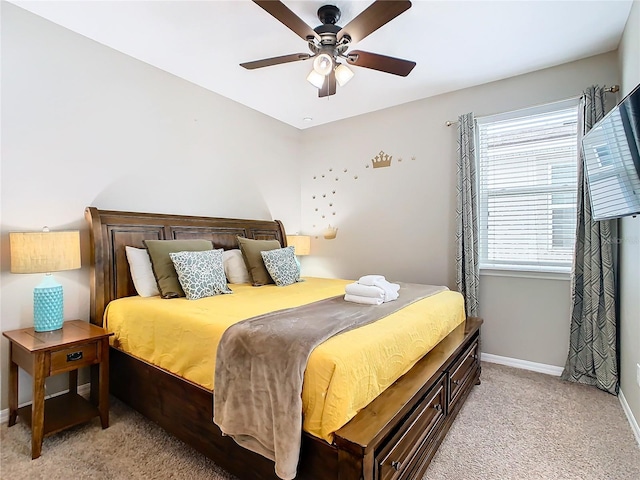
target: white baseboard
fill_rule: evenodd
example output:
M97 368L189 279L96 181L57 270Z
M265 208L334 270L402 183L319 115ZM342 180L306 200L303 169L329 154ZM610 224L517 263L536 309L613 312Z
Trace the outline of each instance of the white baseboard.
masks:
M620 402L629 422L639 447L640 447L640 427L637 422L627 402L622 390L620 390L618 396Z
M484 353L481 353L481 360L490 363L494 363L503 365L537 372L557 376L561 376L563 369L563 367L533 362L507 357Z
M78 386L78 394L88 398L90 391L90 383L86 383ZM3 423L8 422L9 416L9 408L0 411L0 423L5 424ZM67 393L70 390L65 390L60 392L59 392L46 396L45 399L53 397ZM31 403L30 401L19 405L19 409L20 408Z
M482 353L481 360L490 363L494 363L517 368L558 376L562 374L563 368L561 367L533 362L490 354ZM628 420L636 440L640 448L640 428L623 394L622 390L620 390L618 396L619 401Z

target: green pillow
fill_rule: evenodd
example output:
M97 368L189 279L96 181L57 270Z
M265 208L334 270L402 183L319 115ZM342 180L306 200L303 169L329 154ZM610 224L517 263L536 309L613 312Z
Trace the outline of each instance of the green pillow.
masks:
M282 248L278 240L255 240L242 237L238 237L238 242L248 270L254 286L273 284L274 282L265 267L263 259L261 255L261 251L268 251Z
M184 297L185 294L179 282L178 277L169 253L173 253L185 251L204 251L213 249L213 243L209 240L144 240L152 265L153 272L157 282L159 291L162 298L171 298Z

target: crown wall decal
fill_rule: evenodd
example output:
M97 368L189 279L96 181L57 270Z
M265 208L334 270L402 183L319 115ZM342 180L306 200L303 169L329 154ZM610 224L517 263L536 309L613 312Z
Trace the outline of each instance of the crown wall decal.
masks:
M335 239L337 235L337 230L339 229L336 227L332 227L329 223L329 225L323 232L323 234L324 238L329 240L331 239Z
M389 155L384 153L384 151L380 151L378 155L375 156L372 160L373 169L374 168L379 168L388 167L392 164L391 163L393 157Z

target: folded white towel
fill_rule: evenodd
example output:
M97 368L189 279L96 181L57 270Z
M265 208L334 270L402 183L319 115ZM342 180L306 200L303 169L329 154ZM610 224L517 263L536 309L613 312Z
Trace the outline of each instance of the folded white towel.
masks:
M357 283L353 283L346 285L345 290L346 294L368 297L375 298L379 298L384 300L385 295L385 291L382 287L365 285Z
M391 283L386 280L376 280L374 283L374 287L382 289L384 293L384 302L396 300L399 296L399 292L400 286L397 284Z
M361 304L370 305L379 305L383 303L383 298L377 298L367 297L355 295L345 294L344 300L347 301Z
M367 285L371 286L375 285L374 281L380 281L385 280L385 277L381 275L367 275L360 277L360 279L356 282L363 285Z

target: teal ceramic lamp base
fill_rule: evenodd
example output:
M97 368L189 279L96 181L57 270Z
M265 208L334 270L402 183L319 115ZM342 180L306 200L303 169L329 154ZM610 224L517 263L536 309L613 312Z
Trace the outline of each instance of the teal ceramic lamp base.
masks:
M52 274L47 274L44 279L38 286L34 288L34 330L37 332L43 332L61 329L64 321L63 316L63 287L54 278Z

